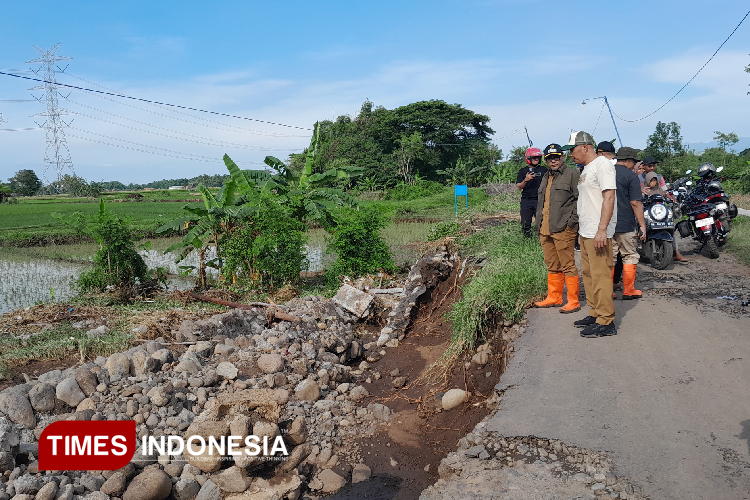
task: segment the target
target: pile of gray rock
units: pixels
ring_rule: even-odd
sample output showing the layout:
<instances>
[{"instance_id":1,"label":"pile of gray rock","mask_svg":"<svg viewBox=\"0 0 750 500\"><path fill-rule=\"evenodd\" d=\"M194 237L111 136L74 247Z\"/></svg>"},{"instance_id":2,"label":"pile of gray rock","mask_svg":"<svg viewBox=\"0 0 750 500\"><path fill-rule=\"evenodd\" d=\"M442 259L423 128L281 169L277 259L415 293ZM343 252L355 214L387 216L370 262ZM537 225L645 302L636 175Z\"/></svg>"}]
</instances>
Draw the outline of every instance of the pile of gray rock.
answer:
<instances>
[{"instance_id":1,"label":"pile of gray rock","mask_svg":"<svg viewBox=\"0 0 750 500\"><path fill-rule=\"evenodd\" d=\"M280 309L299 318L296 322L268 322L263 308L244 310L237 309L198 321L185 320L174 333L177 344L158 339L67 370L54 370L0 392L0 499L89 499L162 500L166 498L209 500L223 498L265 500L297 499L304 490L319 494L333 493L349 482L365 481L371 474L359 454L354 440L370 435L391 418L388 406L372 402L366 385L380 375L370 366L387 353L376 335L358 327L371 311L372 295L356 289L331 300L316 296L293 299ZM38 440L45 426L60 420L135 420L139 443L135 457L129 465L118 471L38 471ZM142 454L139 438L176 435L212 437L253 435L283 438L290 455L282 460L259 460L250 456L198 457L185 453L176 456ZM439 254L420 261L422 272L412 272L400 312L390 317L409 321L417 298L450 272L452 259L443 248ZM406 325L400 320L396 329L403 335Z\"/></svg>"}]
</instances>

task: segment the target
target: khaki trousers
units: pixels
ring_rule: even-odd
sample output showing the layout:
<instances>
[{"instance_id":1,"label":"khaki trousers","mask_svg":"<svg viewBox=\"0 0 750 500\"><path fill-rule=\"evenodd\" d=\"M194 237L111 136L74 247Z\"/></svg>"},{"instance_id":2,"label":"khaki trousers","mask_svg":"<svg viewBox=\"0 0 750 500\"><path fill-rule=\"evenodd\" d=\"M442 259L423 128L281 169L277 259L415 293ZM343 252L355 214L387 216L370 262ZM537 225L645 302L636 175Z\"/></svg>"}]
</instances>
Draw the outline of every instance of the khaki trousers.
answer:
<instances>
[{"instance_id":1,"label":"khaki trousers","mask_svg":"<svg viewBox=\"0 0 750 500\"><path fill-rule=\"evenodd\" d=\"M575 263L575 242L577 233L567 228L560 232L549 235L540 235L540 240L544 255L544 260L549 273L563 273L568 277L573 277L578 276L578 270Z\"/></svg>"},{"instance_id":2,"label":"khaki trousers","mask_svg":"<svg viewBox=\"0 0 750 500\"><path fill-rule=\"evenodd\" d=\"M615 233L612 240L613 258L616 258L618 251L622 256L623 264L639 264L640 256L637 251L637 240L636 231L631 232L623 233Z\"/></svg>"},{"instance_id":3,"label":"khaki trousers","mask_svg":"<svg viewBox=\"0 0 750 500\"><path fill-rule=\"evenodd\" d=\"M596 318L596 322L603 325L607 325L613 322L615 317L615 310L612 295L613 291L612 276L613 260L612 239L608 237L606 247L598 252L595 248L594 239L580 236L579 241L581 255L583 280L587 304L591 308L589 315Z\"/></svg>"}]
</instances>

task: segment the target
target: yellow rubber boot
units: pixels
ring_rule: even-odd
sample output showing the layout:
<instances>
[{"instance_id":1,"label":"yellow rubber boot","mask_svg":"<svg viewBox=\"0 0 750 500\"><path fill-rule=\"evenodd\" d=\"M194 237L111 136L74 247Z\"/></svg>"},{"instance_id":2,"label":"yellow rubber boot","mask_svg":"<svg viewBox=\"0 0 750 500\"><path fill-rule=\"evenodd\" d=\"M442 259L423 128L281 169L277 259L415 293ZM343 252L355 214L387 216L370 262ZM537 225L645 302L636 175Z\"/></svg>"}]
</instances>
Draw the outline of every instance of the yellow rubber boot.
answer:
<instances>
[{"instance_id":1,"label":"yellow rubber boot","mask_svg":"<svg viewBox=\"0 0 750 500\"><path fill-rule=\"evenodd\" d=\"M579 276L569 277L564 278L567 288L567 304L560 309L560 313L572 313L580 310L581 308L579 300L580 286Z\"/></svg>"},{"instance_id":2,"label":"yellow rubber boot","mask_svg":"<svg viewBox=\"0 0 750 500\"><path fill-rule=\"evenodd\" d=\"M625 264L623 267L623 284L624 288L623 295L624 300L636 299L642 297L642 292L634 288L637 264Z\"/></svg>"},{"instance_id":3,"label":"yellow rubber boot","mask_svg":"<svg viewBox=\"0 0 750 500\"><path fill-rule=\"evenodd\" d=\"M548 292L547 296L543 301L535 303L535 307L543 308L561 306L563 303L564 277L564 273L548 273Z\"/></svg>"}]
</instances>

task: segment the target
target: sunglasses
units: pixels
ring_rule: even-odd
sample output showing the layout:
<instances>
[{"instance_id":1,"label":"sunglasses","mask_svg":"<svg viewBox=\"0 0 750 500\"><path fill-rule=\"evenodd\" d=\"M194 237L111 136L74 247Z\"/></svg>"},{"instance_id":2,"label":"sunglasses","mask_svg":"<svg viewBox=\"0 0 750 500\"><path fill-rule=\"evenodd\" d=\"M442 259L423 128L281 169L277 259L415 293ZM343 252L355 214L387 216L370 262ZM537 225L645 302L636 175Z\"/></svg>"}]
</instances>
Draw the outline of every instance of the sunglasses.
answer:
<instances>
[{"instance_id":1,"label":"sunglasses","mask_svg":"<svg viewBox=\"0 0 750 500\"><path fill-rule=\"evenodd\" d=\"M562 160L564 155L555 153L556 154L551 154L545 157L545 160L547 161L558 160Z\"/></svg>"}]
</instances>

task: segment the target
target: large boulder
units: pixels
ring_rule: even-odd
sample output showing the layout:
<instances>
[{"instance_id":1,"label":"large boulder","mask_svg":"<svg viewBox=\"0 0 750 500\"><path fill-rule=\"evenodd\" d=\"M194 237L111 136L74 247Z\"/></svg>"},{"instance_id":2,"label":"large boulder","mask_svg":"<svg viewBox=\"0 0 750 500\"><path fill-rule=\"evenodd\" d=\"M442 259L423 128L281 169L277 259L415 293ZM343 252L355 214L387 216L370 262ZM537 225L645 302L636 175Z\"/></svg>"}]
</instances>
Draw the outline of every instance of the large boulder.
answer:
<instances>
[{"instance_id":1,"label":"large boulder","mask_svg":"<svg viewBox=\"0 0 750 500\"><path fill-rule=\"evenodd\" d=\"M37 383L29 392L29 399L32 406L37 412L50 412L54 409L56 396L55 391L55 387L47 383Z\"/></svg>"},{"instance_id":2,"label":"large boulder","mask_svg":"<svg viewBox=\"0 0 750 500\"><path fill-rule=\"evenodd\" d=\"M278 354L263 354L258 358L257 365L260 370L267 374L272 374L278 372L284 371L284 360L282 356Z\"/></svg>"},{"instance_id":3,"label":"large boulder","mask_svg":"<svg viewBox=\"0 0 750 500\"><path fill-rule=\"evenodd\" d=\"M219 487L209 479L202 486L195 500L222 500L221 492Z\"/></svg>"},{"instance_id":4,"label":"large boulder","mask_svg":"<svg viewBox=\"0 0 750 500\"><path fill-rule=\"evenodd\" d=\"M5 452L16 452L17 448L20 443L20 433L6 418L0 417L0 451Z\"/></svg>"},{"instance_id":5,"label":"large boulder","mask_svg":"<svg viewBox=\"0 0 750 500\"><path fill-rule=\"evenodd\" d=\"M205 441L206 445L202 453L194 454L190 451L200 451L200 442L196 440L190 441L191 447L186 440L184 454L187 463L199 469L204 472L214 472L220 470L223 461L223 457L215 453L209 455L208 438L213 436L218 442L222 436L228 435L229 427L225 421L210 421L196 422L192 423L185 432L185 436L201 436Z\"/></svg>"},{"instance_id":6,"label":"large boulder","mask_svg":"<svg viewBox=\"0 0 750 500\"><path fill-rule=\"evenodd\" d=\"M0 412L4 413L12 422L23 425L31 430L36 427L36 418L32 406L26 393L22 390L14 388L10 388L0 392Z\"/></svg>"},{"instance_id":7,"label":"large boulder","mask_svg":"<svg viewBox=\"0 0 750 500\"><path fill-rule=\"evenodd\" d=\"M133 479L127 488L123 496L123 500L164 500L170 495L172 488L172 482L168 475L161 470L160 469L147 469Z\"/></svg>"},{"instance_id":8,"label":"large boulder","mask_svg":"<svg viewBox=\"0 0 750 500\"><path fill-rule=\"evenodd\" d=\"M56 397L70 406L75 408L86 397L76 381L74 377L69 377L62 380L56 387Z\"/></svg>"},{"instance_id":9,"label":"large boulder","mask_svg":"<svg viewBox=\"0 0 750 500\"><path fill-rule=\"evenodd\" d=\"M238 493L247 490L253 481L253 478L249 477L244 469L235 465L217 474L211 476L211 480L218 485L222 491L230 493Z\"/></svg>"},{"instance_id":10,"label":"large boulder","mask_svg":"<svg viewBox=\"0 0 750 500\"><path fill-rule=\"evenodd\" d=\"M465 391L460 389L450 389L442 396L441 403L443 410L449 410L454 408L460 405L465 402L468 398L469 394Z\"/></svg>"},{"instance_id":11,"label":"large boulder","mask_svg":"<svg viewBox=\"0 0 750 500\"><path fill-rule=\"evenodd\" d=\"M148 353L142 350L138 350L133 353L131 359L135 375L143 375L155 371L159 366L159 362Z\"/></svg>"},{"instance_id":12,"label":"large boulder","mask_svg":"<svg viewBox=\"0 0 750 500\"><path fill-rule=\"evenodd\" d=\"M299 400L308 401L317 401L320 397L320 389L317 382L311 379L305 379L299 383L295 389L295 395Z\"/></svg>"},{"instance_id":13,"label":"large boulder","mask_svg":"<svg viewBox=\"0 0 750 500\"><path fill-rule=\"evenodd\" d=\"M341 286L333 300L333 302L361 318L365 315L374 299L372 295L361 291L349 285L345 284Z\"/></svg>"},{"instance_id":14,"label":"large boulder","mask_svg":"<svg viewBox=\"0 0 750 500\"><path fill-rule=\"evenodd\" d=\"M130 376L130 360L123 353L115 353L108 358L105 366L109 374L109 378L110 382L116 382Z\"/></svg>"},{"instance_id":15,"label":"large boulder","mask_svg":"<svg viewBox=\"0 0 750 500\"><path fill-rule=\"evenodd\" d=\"M96 392L96 388L99 382L96 376L92 371L87 368L82 367L75 371L75 379L83 393L88 397L89 396Z\"/></svg>"},{"instance_id":16,"label":"large boulder","mask_svg":"<svg viewBox=\"0 0 750 500\"><path fill-rule=\"evenodd\" d=\"M157 386L148 391L147 395L152 403L157 406L160 407L167 405L169 403L170 399L163 386Z\"/></svg>"},{"instance_id":17,"label":"large boulder","mask_svg":"<svg viewBox=\"0 0 750 500\"><path fill-rule=\"evenodd\" d=\"M217 375L229 380L232 380L236 378L238 374L238 370L236 366L230 362L227 361L219 363L216 370Z\"/></svg>"},{"instance_id":18,"label":"large boulder","mask_svg":"<svg viewBox=\"0 0 750 500\"><path fill-rule=\"evenodd\" d=\"M121 497L126 488L127 482L127 476L121 471L115 471L100 488L100 491L110 496Z\"/></svg>"}]
</instances>

